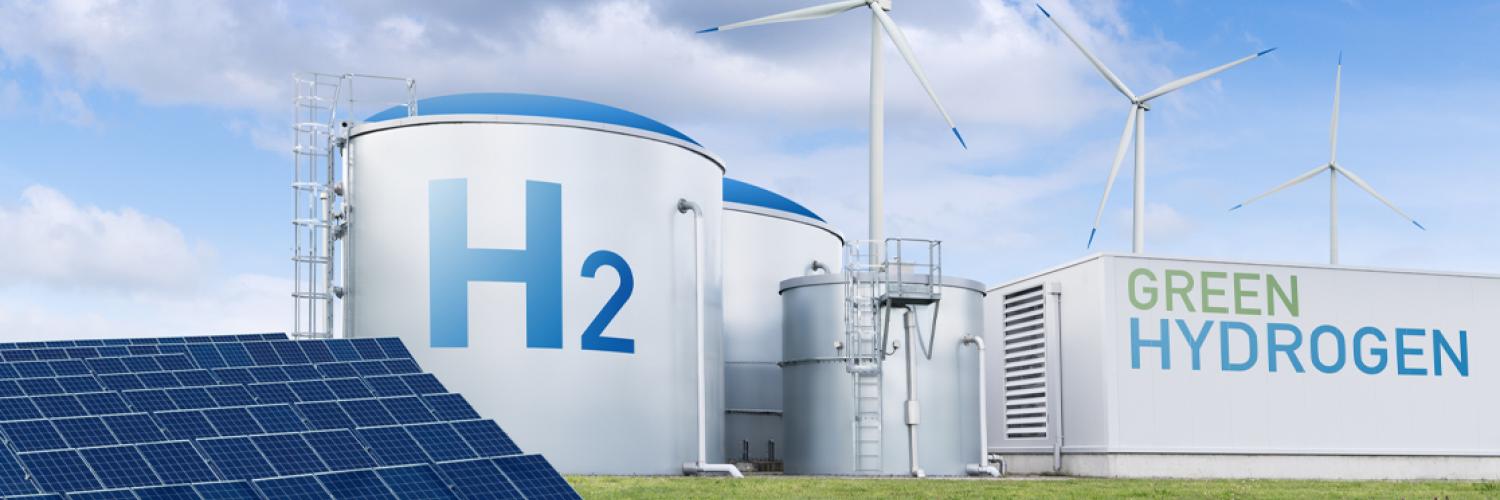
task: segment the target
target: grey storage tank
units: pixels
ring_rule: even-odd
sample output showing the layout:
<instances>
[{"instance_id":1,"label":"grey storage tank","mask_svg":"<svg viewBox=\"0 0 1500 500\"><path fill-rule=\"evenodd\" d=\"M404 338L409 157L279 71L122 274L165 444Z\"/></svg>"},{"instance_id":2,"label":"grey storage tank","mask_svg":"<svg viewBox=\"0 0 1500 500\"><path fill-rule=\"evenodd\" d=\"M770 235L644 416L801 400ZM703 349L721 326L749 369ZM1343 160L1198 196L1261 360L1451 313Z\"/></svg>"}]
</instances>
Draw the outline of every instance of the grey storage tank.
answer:
<instances>
[{"instance_id":1,"label":"grey storage tank","mask_svg":"<svg viewBox=\"0 0 1500 500\"><path fill-rule=\"evenodd\" d=\"M724 449L730 462L748 462L774 470L784 443L782 428L782 376L778 364L782 359L782 302L778 287L782 280L811 274L837 272L842 266L843 238L818 215L790 199L742 181L726 178L723 184L723 276L725 415Z\"/></svg>"}]
</instances>

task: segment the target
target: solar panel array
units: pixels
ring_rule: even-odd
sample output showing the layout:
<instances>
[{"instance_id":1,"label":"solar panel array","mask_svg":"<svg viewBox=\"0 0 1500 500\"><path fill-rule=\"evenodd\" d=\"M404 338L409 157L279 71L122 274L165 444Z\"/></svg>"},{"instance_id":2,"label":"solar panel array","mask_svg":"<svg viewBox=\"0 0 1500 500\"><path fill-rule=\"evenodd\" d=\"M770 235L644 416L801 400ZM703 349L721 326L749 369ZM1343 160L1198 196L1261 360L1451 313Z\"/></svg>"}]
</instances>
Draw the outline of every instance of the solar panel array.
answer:
<instances>
[{"instance_id":1,"label":"solar panel array","mask_svg":"<svg viewBox=\"0 0 1500 500\"><path fill-rule=\"evenodd\" d=\"M408 498L579 498L571 487L540 455L525 455L495 421L482 418L461 395L450 393L433 375L423 372L398 338L289 341L283 333L193 337L0 343L0 497L116 499L195 498L235 499Z\"/></svg>"}]
</instances>

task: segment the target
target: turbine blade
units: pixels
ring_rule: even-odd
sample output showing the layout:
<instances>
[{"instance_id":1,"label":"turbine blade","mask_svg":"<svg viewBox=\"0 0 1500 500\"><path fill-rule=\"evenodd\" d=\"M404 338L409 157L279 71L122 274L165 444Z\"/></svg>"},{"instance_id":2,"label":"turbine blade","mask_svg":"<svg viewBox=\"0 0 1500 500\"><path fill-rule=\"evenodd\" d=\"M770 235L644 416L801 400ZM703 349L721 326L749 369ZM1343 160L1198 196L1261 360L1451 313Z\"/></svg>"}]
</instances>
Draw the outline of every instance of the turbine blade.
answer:
<instances>
[{"instance_id":1,"label":"turbine blade","mask_svg":"<svg viewBox=\"0 0 1500 500\"><path fill-rule=\"evenodd\" d=\"M794 10L740 22L713 27L698 31L698 33L705 33L729 30L752 26L777 23L817 19L832 16L867 4L866 0L847 0Z\"/></svg>"},{"instance_id":2,"label":"turbine blade","mask_svg":"<svg viewBox=\"0 0 1500 500\"><path fill-rule=\"evenodd\" d=\"M910 68L962 146L967 149L966 144L952 119L940 101L934 90L931 86L920 64L912 51L909 43L900 29L883 9L872 6L871 10Z\"/></svg>"},{"instance_id":3,"label":"turbine blade","mask_svg":"<svg viewBox=\"0 0 1500 500\"><path fill-rule=\"evenodd\" d=\"M1250 55L1220 66L1185 77L1168 83L1140 97L1140 101L1145 102L1181 88L1262 56L1277 49L1271 48Z\"/></svg>"},{"instance_id":4,"label":"turbine blade","mask_svg":"<svg viewBox=\"0 0 1500 500\"><path fill-rule=\"evenodd\" d=\"M1088 242L1090 247L1101 221L1113 184L1117 177L1122 162L1134 132L1137 115L1140 111L1139 107L1132 105L1127 118L1127 122L1116 152L1105 187L1104 193L1099 205Z\"/></svg>"},{"instance_id":5,"label":"turbine blade","mask_svg":"<svg viewBox=\"0 0 1500 500\"><path fill-rule=\"evenodd\" d=\"M1337 166L1336 171L1343 175L1356 185L1384 204L1406 220L1425 231L1425 227L1411 217L1391 202L1376 191L1365 181L1353 172L1342 166Z\"/></svg>"},{"instance_id":6,"label":"turbine blade","mask_svg":"<svg viewBox=\"0 0 1500 500\"><path fill-rule=\"evenodd\" d=\"M1286 182L1268 191L1247 200L1229 209L1233 211L1287 188L1307 180L1331 168L1331 164L1326 164L1317 167Z\"/></svg>"},{"instance_id":7,"label":"turbine blade","mask_svg":"<svg viewBox=\"0 0 1500 500\"><path fill-rule=\"evenodd\" d=\"M1342 59L1342 52L1339 53L1339 62L1336 69L1335 90L1331 123L1330 142L1330 163L1336 163L1340 106Z\"/></svg>"},{"instance_id":8,"label":"turbine blade","mask_svg":"<svg viewBox=\"0 0 1500 500\"><path fill-rule=\"evenodd\" d=\"M1049 12L1038 3L1038 7L1048 20L1052 22L1064 35L1070 42L1078 48L1091 63L1115 88L1129 99L1135 101L1136 97L1123 82L1114 74L1067 30L1051 16Z\"/></svg>"}]
</instances>

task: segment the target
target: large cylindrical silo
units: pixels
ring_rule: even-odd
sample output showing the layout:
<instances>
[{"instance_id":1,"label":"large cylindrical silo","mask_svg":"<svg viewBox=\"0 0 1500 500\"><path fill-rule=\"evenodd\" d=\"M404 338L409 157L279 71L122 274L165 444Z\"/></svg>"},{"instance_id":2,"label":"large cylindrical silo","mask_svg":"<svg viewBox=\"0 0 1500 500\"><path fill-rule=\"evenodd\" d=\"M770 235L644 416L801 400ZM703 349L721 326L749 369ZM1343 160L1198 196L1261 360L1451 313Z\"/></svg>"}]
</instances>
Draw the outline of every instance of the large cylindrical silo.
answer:
<instances>
[{"instance_id":1,"label":"large cylindrical silo","mask_svg":"<svg viewBox=\"0 0 1500 500\"><path fill-rule=\"evenodd\" d=\"M778 287L782 280L811 274L835 272L842 268L843 238L813 212L787 198L748 183L728 178L724 179L723 266L725 389L725 451L729 461L773 462L779 460L785 443L782 434L782 377L778 364L782 359L782 303Z\"/></svg>"},{"instance_id":2,"label":"large cylindrical silo","mask_svg":"<svg viewBox=\"0 0 1500 500\"><path fill-rule=\"evenodd\" d=\"M346 178L351 221L347 247L346 316L358 337L401 336L424 368L440 376L452 391L464 393L483 416L497 420L525 450L543 453L561 472L594 474L679 474L705 447L710 461L722 457L722 350L720 296L721 163L690 138L661 123L624 110L578 100L522 94L468 94L422 99L416 116L407 117L405 108L381 113L354 128L346 156L350 164ZM701 224L678 206L682 199L701 207ZM699 398L699 350L703 353L704 398ZM706 415L705 445L700 445L699 413Z\"/></svg>"},{"instance_id":3,"label":"large cylindrical silo","mask_svg":"<svg viewBox=\"0 0 1500 500\"><path fill-rule=\"evenodd\" d=\"M929 347L930 359L917 342L907 342L902 309L891 309L883 349L888 355L880 368L878 414L880 427L861 451L858 444L860 410L855 377L844 360L845 334L845 274L792 278L781 283L784 320L784 376L785 470L788 474L903 475L911 473L908 443L906 365L908 351L915 356L918 411L917 449L920 468L928 475L958 476L970 473L969 465L979 465L983 452L980 433L980 358L978 350L963 338L983 336L982 283L945 276L938 287L941 299L934 305L914 306L919 341ZM922 283L927 277L907 275L910 284ZM934 310L937 314L935 334L932 327Z\"/></svg>"}]
</instances>

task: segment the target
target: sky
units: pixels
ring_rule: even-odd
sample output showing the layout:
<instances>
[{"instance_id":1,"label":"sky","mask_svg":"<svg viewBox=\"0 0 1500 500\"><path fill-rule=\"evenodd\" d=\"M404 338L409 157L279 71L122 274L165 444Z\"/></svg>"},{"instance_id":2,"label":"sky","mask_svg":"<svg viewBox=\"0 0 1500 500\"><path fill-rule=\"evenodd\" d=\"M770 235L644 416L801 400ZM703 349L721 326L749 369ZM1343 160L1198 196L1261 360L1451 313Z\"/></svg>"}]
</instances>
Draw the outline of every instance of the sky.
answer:
<instances>
[{"instance_id":1,"label":"sky","mask_svg":"<svg viewBox=\"0 0 1500 500\"><path fill-rule=\"evenodd\" d=\"M291 322L290 104L294 71L373 73L415 78L419 97L474 91L542 93L597 101L650 116L681 130L724 160L730 175L781 192L814 210L851 238L865 237L869 16L858 10L826 19L699 35L697 29L811 5L806 1L621 0L174 2L20 0L0 3L0 333L30 339L288 330ZM1147 119L1147 253L1159 255L1296 263L1326 263L1329 207L1326 176L1231 213L1227 208L1327 161L1334 70L1341 51L1344 64L1339 160L1429 229L1420 231L1346 181L1339 186L1341 261L1345 265L1500 273L1496 186L1500 69L1488 47L1500 21L1500 5L1492 2L1316 1L1045 1L1046 7L1137 93L1269 47L1278 51L1154 101ZM996 284L1096 252L1129 252L1131 163L1127 156L1092 249L1085 244L1129 105L1030 3L999 0L896 0L892 13L970 146L961 149L891 46L887 54L887 230L889 235L943 240L945 273Z\"/></svg>"}]
</instances>

